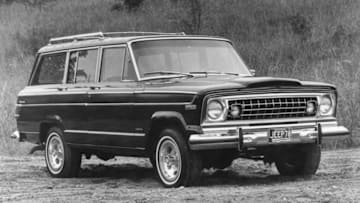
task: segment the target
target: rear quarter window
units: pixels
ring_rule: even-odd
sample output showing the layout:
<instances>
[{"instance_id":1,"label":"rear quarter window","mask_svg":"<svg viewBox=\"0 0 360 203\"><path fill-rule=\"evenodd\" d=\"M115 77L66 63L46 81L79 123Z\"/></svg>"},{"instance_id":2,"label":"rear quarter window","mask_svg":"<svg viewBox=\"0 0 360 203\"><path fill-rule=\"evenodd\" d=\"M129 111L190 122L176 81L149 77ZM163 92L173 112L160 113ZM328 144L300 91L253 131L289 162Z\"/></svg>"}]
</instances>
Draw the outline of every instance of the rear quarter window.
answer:
<instances>
[{"instance_id":1,"label":"rear quarter window","mask_svg":"<svg viewBox=\"0 0 360 203\"><path fill-rule=\"evenodd\" d=\"M64 73L66 57L66 53L55 53L57 54L52 54L42 55L40 59L40 61L36 69L36 71L32 80L31 85L37 85L56 84L61 84L64 76Z\"/></svg>"}]
</instances>

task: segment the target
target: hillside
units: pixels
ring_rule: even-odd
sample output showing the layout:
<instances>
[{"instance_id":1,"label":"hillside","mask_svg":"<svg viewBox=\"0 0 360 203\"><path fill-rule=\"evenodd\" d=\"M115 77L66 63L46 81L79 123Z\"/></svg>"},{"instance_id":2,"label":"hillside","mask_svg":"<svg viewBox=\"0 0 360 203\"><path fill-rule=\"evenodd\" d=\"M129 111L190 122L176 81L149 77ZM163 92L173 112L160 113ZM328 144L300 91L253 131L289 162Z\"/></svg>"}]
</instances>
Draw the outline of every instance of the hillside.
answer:
<instances>
[{"instance_id":1,"label":"hillside","mask_svg":"<svg viewBox=\"0 0 360 203\"><path fill-rule=\"evenodd\" d=\"M0 6L0 153L15 154L24 152L18 149L18 143L10 142L7 136L15 129L14 108L17 92L25 85L32 67L36 50L47 43L50 37L88 32L103 31L143 31L184 32L190 34L200 34L224 36L232 40L239 52L250 67L256 69L258 75L290 77L301 79L327 82L337 85L339 94L338 117L341 123L349 128L352 132L352 138L342 143L332 143L331 146L353 146L358 144L360 112L360 56L360 1L354 0L188 0L143 0L141 4L127 4L125 0L94 0L8 1L2 0Z\"/></svg>"}]
</instances>

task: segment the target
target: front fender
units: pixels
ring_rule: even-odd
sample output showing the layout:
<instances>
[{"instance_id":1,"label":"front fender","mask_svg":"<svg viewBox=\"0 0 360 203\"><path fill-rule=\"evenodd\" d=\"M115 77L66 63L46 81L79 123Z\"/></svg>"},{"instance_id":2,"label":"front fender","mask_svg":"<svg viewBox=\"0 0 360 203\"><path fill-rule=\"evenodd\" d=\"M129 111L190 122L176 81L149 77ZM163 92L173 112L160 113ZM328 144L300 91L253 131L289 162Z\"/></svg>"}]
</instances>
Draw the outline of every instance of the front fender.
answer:
<instances>
[{"instance_id":1,"label":"front fender","mask_svg":"<svg viewBox=\"0 0 360 203\"><path fill-rule=\"evenodd\" d=\"M158 111L160 112L155 112L151 117L151 121L150 128L147 134L147 147L148 149L152 149L154 140L155 142L157 135L158 137L158 133L160 133L161 129L169 127L176 127L183 132L186 140L187 140L190 135L196 133L201 133L201 129L200 126L190 125L188 125L184 117L181 113L174 111Z\"/></svg>"},{"instance_id":2,"label":"front fender","mask_svg":"<svg viewBox=\"0 0 360 203\"><path fill-rule=\"evenodd\" d=\"M151 118L151 122L150 131L152 131L156 128L160 127L161 128L166 126L167 125L175 125L178 127L187 135L194 133L201 133L201 127L197 125L188 125L184 117L181 113L174 111L160 111L154 113Z\"/></svg>"},{"instance_id":3,"label":"front fender","mask_svg":"<svg viewBox=\"0 0 360 203\"><path fill-rule=\"evenodd\" d=\"M164 120L178 122L178 124L182 124L181 125L185 130L187 125L185 120L182 114L178 112L172 111L159 111L154 113L151 118L151 123L161 121L159 120Z\"/></svg>"}]
</instances>

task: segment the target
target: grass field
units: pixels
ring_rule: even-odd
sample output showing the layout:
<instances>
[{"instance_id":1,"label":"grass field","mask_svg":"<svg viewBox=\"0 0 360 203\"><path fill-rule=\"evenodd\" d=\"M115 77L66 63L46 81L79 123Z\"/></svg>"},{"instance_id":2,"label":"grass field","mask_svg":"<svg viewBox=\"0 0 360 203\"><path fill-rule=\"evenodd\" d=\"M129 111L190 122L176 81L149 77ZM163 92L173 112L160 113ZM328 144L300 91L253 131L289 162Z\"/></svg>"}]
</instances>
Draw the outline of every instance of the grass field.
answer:
<instances>
[{"instance_id":1,"label":"grass field","mask_svg":"<svg viewBox=\"0 0 360 203\"><path fill-rule=\"evenodd\" d=\"M237 49L250 67L256 69L258 75L265 75L297 78L303 80L311 80L327 82L337 85L339 94L338 117L340 122L351 130L353 136L344 142L330 144L329 146L345 147L358 145L360 110L360 68L360 1L356 0L190 0L183 1L177 0L144 0L140 7L133 8L129 7L120 0L71 0L27 1L23 0L12 3L1 3L13 1L0 1L0 141L0 153L7 154L22 154L28 147L9 141L8 135L15 129L14 108L17 93L26 83L30 73L36 50L47 43L50 37L88 32L103 31L144 31L185 32L189 34L197 34L218 35L226 37L233 41ZM39 4L25 2L44 2Z\"/></svg>"}]
</instances>

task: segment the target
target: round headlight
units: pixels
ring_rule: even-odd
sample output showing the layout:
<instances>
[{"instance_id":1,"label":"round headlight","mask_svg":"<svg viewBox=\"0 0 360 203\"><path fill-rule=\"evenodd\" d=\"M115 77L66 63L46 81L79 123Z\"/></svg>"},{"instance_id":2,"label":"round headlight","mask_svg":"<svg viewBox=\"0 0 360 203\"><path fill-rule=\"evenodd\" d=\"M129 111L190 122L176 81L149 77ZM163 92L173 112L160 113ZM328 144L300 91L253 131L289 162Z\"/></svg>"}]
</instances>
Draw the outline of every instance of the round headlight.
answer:
<instances>
[{"instance_id":1,"label":"round headlight","mask_svg":"<svg viewBox=\"0 0 360 203\"><path fill-rule=\"evenodd\" d=\"M332 107L332 102L329 96L322 96L320 100L320 111L322 114L326 114L329 113Z\"/></svg>"},{"instance_id":2,"label":"round headlight","mask_svg":"<svg viewBox=\"0 0 360 203\"><path fill-rule=\"evenodd\" d=\"M223 105L220 101L215 100L208 102L207 112L208 118L211 120L216 120L220 119L223 114L224 110L224 106Z\"/></svg>"}]
</instances>

